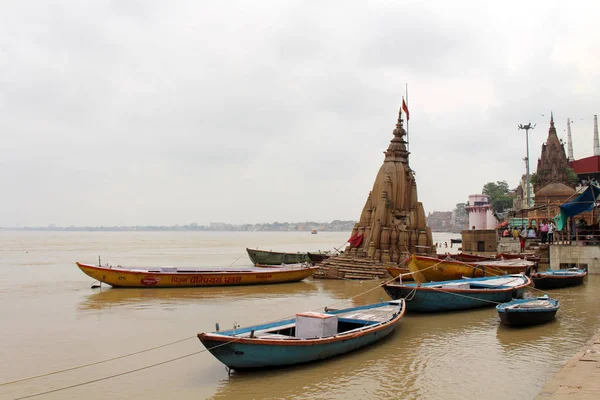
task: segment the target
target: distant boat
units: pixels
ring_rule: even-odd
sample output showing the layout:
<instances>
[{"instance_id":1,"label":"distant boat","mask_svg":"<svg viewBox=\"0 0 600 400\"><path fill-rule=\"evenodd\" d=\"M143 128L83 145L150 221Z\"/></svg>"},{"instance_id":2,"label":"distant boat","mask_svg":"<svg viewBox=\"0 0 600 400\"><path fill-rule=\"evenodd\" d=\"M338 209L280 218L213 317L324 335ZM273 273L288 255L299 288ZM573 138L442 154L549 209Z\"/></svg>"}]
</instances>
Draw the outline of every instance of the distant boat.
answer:
<instances>
[{"instance_id":1,"label":"distant boat","mask_svg":"<svg viewBox=\"0 0 600 400\"><path fill-rule=\"evenodd\" d=\"M438 282L400 284L396 283L385 284L383 288L392 299L405 299L408 312L437 312L469 309L488 306L492 306L509 301L514 297L522 297L525 289L531 282L529 277L520 274L494 277L468 278L457 280Z\"/></svg>"},{"instance_id":2,"label":"distant boat","mask_svg":"<svg viewBox=\"0 0 600 400\"><path fill-rule=\"evenodd\" d=\"M554 317L559 308L559 304L558 300L552 299L545 295L545 296L534 298L518 299L508 302L500 304L496 307L501 321L507 325L518 326L535 325L551 321Z\"/></svg>"},{"instance_id":3,"label":"distant boat","mask_svg":"<svg viewBox=\"0 0 600 400\"><path fill-rule=\"evenodd\" d=\"M316 229L312 229L314 230L311 230L311 234L317 234L317 230Z\"/></svg>"},{"instance_id":4,"label":"distant boat","mask_svg":"<svg viewBox=\"0 0 600 400\"><path fill-rule=\"evenodd\" d=\"M330 310L324 313L307 312L298 314L293 318L273 323L267 323L231 330L208 333L199 333L198 338L211 354L228 367L235 370L247 370L279 367L316 361L347 353L380 340L390 334L397 326L405 311L405 300L398 300L338 310Z\"/></svg>"},{"instance_id":5,"label":"distant boat","mask_svg":"<svg viewBox=\"0 0 600 400\"><path fill-rule=\"evenodd\" d=\"M294 253L290 252L277 252L264 250L245 248L253 264L273 265L292 264L310 262L309 256L307 252L298 252Z\"/></svg>"},{"instance_id":6,"label":"distant boat","mask_svg":"<svg viewBox=\"0 0 600 400\"><path fill-rule=\"evenodd\" d=\"M559 288L583 284L584 279L587 275L587 270L574 268L567 269L563 269L555 270L549 269L545 271L535 273L531 275L534 286L539 289L546 289Z\"/></svg>"},{"instance_id":7,"label":"distant boat","mask_svg":"<svg viewBox=\"0 0 600 400\"><path fill-rule=\"evenodd\" d=\"M87 275L99 281L115 287L190 287L223 286L269 284L300 281L314 274L319 267L303 265L296 265L279 268L232 268L228 267L222 268L198 268L194 269L170 267L102 267L76 262L77 266Z\"/></svg>"}]
</instances>

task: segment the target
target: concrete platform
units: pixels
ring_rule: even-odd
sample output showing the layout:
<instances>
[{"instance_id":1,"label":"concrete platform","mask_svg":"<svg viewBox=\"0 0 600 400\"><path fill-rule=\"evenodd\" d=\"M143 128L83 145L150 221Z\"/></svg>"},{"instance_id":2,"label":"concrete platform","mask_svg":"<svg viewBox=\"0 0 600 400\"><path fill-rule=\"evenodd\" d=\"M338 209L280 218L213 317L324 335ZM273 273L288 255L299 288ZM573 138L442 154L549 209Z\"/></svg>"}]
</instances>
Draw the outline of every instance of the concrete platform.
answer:
<instances>
[{"instance_id":1,"label":"concrete platform","mask_svg":"<svg viewBox=\"0 0 600 400\"><path fill-rule=\"evenodd\" d=\"M600 399L600 329L589 342L588 341L580 351L565 364L558 373L547 382L540 393L536 397L537 400L578 399L576 400Z\"/></svg>"}]
</instances>

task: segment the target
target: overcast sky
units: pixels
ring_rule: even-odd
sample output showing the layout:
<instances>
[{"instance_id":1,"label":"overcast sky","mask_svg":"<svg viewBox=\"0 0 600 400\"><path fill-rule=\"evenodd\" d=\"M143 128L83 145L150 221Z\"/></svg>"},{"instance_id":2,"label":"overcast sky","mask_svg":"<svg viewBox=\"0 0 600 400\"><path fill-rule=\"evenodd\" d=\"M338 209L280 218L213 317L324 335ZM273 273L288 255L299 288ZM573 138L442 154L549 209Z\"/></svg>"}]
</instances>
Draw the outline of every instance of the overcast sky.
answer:
<instances>
[{"instance_id":1,"label":"overcast sky","mask_svg":"<svg viewBox=\"0 0 600 400\"><path fill-rule=\"evenodd\" d=\"M514 188L525 171L525 133L517 129L518 123L538 123L530 134L531 172L535 171L542 144L547 138L550 110L554 111L558 135L566 141L566 118L574 119L572 130L575 159L593 155L593 115L600 113L600 4L592 1L506 1L500 2L448 1L155 1L3 0L0 7L0 226L165 225L218 222L236 223L319 221L358 219L390 141L406 85L409 91L411 167L416 171L419 198L427 212L450 210L491 181L505 180Z\"/></svg>"}]
</instances>

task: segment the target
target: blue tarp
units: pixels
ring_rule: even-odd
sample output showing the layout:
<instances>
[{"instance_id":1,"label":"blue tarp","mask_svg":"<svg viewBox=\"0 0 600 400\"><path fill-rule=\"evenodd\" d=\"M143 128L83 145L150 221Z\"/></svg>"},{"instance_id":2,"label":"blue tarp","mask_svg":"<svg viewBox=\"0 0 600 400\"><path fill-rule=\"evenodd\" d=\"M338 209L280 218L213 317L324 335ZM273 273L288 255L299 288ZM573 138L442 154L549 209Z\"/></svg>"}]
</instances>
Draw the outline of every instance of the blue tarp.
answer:
<instances>
[{"instance_id":1,"label":"blue tarp","mask_svg":"<svg viewBox=\"0 0 600 400\"><path fill-rule=\"evenodd\" d=\"M592 210L595 204L596 200L600 194L600 187L590 184L584 192L571 201L560 206L560 214L554 218L557 228L560 231L566 226L568 218L588 211Z\"/></svg>"}]
</instances>

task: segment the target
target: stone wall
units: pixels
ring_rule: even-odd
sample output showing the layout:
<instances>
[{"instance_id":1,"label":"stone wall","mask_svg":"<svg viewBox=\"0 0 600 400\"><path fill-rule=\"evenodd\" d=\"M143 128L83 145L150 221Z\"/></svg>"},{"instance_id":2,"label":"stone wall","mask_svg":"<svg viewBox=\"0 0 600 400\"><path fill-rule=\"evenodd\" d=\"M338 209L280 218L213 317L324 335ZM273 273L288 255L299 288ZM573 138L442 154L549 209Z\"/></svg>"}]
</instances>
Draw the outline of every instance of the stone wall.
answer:
<instances>
[{"instance_id":1,"label":"stone wall","mask_svg":"<svg viewBox=\"0 0 600 400\"><path fill-rule=\"evenodd\" d=\"M462 251L466 253L496 253L498 245L497 240L497 234L495 229L482 229L476 230L465 230L461 232L462 240Z\"/></svg>"},{"instance_id":2,"label":"stone wall","mask_svg":"<svg viewBox=\"0 0 600 400\"><path fill-rule=\"evenodd\" d=\"M554 244L550 246L550 267L553 269L560 269L562 264L572 264L568 266L570 267L580 266L582 269L587 263L588 273L591 274L600 274L600 246L594 246L576 245L575 243L571 245L560 245Z\"/></svg>"}]
</instances>

